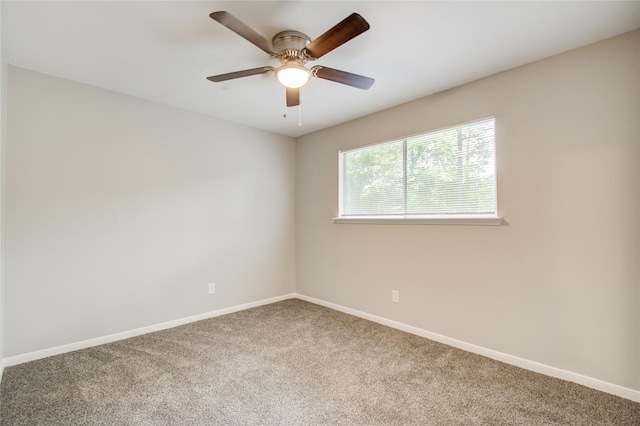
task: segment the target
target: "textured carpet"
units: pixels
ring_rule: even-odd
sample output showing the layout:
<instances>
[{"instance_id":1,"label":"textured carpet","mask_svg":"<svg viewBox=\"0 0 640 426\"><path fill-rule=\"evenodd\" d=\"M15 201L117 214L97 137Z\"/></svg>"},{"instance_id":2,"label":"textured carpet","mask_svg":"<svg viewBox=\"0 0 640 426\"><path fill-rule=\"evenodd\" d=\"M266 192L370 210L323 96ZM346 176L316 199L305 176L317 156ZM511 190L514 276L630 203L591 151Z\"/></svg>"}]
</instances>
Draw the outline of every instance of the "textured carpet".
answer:
<instances>
[{"instance_id":1,"label":"textured carpet","mask_svg":"<svg viewBox=\"0 0 640 426\"><path fill-rule=\"evenodd\" d=\"M0 389L1 425L503 425L636 425L640 424L640 404L581 386L528 371L306 302L293 299L137 337L6 368Z\"/></svg>"}]
</instances>

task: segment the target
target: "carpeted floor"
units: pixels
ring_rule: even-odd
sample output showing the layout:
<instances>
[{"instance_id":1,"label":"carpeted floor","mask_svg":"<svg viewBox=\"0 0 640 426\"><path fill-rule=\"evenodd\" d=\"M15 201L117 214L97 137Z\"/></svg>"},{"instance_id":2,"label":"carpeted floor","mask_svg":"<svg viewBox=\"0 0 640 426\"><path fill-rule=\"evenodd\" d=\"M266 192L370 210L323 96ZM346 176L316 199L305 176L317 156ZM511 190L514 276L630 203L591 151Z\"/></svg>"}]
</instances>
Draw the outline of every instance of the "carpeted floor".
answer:
<instances>
[{"instance_id":1,"label":"carpeted floor","mask_svg":"<svg viewBox=\"0 0 640 426\"><path fill-rule=\"evenodd\" d=\"M0 389L0 418L3 425L387 425L640 425L640 404L568 382L544 376L303 301L293 299L108 344L6 368Z\"/></svg>"}]
</instances>

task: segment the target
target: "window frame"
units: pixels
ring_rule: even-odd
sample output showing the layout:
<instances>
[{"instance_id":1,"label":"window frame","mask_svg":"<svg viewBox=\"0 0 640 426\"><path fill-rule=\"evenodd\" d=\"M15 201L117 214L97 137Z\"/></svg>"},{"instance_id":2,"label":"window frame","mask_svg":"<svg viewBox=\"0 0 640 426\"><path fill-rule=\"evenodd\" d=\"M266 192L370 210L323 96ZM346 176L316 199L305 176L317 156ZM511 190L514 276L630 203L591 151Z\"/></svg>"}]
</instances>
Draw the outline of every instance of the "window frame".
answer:
<instances>
[{"instance_id":1,"label":"window frame","mask_svg":"<svg viewBox=\"0 0 640 426\"><path fill-rule=\"evenodd\" d=\"M496 116L488 116L415 134L373 143L338 151L338 215L332 219L335 224L396 224L419 225L488 225L497 226L505 223L499 213L498 198L497 151L496 131L497 123ZM492 119L494 120L494 141L493 145L494 165L494 176L496 188L495 194L496 212L485 214L459 214L425 215L400 214L396 215L344 215L344 182L345 174L344 154L349 152L394 142L405 141L409 139L457 128ZM406 171L406 157L403 165Z\"/></svg>"}]
</instances>

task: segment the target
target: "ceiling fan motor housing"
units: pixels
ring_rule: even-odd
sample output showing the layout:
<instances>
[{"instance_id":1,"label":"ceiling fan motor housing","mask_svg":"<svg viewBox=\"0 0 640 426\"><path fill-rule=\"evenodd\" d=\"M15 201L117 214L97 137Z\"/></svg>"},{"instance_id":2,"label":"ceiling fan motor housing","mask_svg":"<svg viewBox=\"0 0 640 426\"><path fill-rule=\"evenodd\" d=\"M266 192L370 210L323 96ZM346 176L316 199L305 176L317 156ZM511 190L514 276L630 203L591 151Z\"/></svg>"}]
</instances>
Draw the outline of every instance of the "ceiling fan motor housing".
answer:
<instances>
[{"instance_id":1,"label":"ceiling fan motor housing","mask_svg":"<svg viewBox=\"0 0 640 426\"><path fill-rule=\"evenodd\" d=\"M290 30L280 32L273 37L272 42L273 47L277 54L277 58L283 63L292 60L297 60L301 62L306 62L307 59L302 52L305 47L311 42L311 39L306 35L301 32Z\"/></svg>"}]
</instances>

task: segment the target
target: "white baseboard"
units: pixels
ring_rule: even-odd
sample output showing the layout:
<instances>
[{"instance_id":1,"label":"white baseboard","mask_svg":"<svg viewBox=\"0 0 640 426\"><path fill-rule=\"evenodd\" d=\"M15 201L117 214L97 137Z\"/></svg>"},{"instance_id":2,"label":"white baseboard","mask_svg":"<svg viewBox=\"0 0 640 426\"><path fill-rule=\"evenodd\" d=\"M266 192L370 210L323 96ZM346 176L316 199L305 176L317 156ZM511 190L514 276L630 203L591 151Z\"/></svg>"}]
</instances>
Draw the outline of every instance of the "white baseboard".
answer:
<instances>
[{"instance_id":1,"label":"white baseboard","mask_svg":"<svg viewBox=\"0 0 640 426\"><path fill-rule=\"evenodd\" d=\"M35 360L108 343L153 332L171 328L193 322L228 314L252 308L277 302L288 299L295 298L295 293L289 294L244 304L208 312L184 318L113 334L46 349L9 357L3 359L0 368L2 369L6 366L12 366Z\"/></svg>"},{"instance_id":2,"label":"white baseboard","mask_svg":"<svg viewBox=\"0 0 640 426\"><path fill-rule=\"evenodd\" d=\"M397 329L455 347L528 370L575 383L637 402L640 402L640 391L628 388L576 373L543 364L515 356L482 347L435 333L388 319L349 308L319 299L296 293L296 298L368 320Z\"/></svg>"},{"instance_id":3,"label":"white baseboard","mask_svg":"<svg viewBox=\"0 0 640 426\"><path fill-rule=\"evenodd\" d=\"M620 386L597 379L489 349L408 325L381 317L301 294L289 294L235 306L158 324L56 347L4 358L0 363L0 382L4 367L16 365L35 360L133 337L182 325L189 323L240 311L289 299L296 298L368 320L455 347L467 351L535 372L580 384L601 391L628 399L640 403L640 391Z\"/></svg>"}]
</instances>

